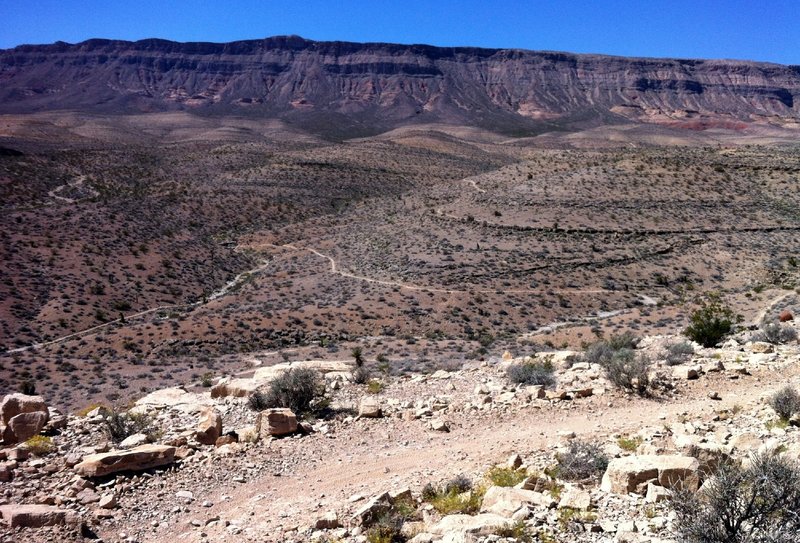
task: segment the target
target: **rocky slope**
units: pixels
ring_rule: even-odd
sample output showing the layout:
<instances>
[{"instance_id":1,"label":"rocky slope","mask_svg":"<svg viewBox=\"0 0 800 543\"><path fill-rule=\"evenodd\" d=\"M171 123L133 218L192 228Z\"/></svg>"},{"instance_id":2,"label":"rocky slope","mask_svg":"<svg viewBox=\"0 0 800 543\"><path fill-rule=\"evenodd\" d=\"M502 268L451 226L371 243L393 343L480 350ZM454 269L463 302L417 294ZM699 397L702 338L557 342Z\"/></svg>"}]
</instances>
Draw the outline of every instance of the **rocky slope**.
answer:
<instances>
[{"instance_id":1,"label":"rocky slope","mask_svg":"<svg viewBox=\"0 0 800 543\"><path fill-rule=\"evenodd\" d=\"M473 125L516 134L629 119L651 121L697 129L719 126L736 129L743 122L797 123L800 112L800 67L740 61L629 58L499 49L457 48L373 43L315 42L293 36L227 43L179 43L154 39L131 42L93 39L79 44L26 45L0 52L0 113L15 113L57 109L73 109L108 113L186 109L204 113L275 115L317 132L342 136L376 132L409 123L442 121Z\"/></svg>"},{"instance_id":2,"label":"rocky slope","mask_svg":"<svg viewBox=\"0 0 800 543\"><path fill-rule=\"evenodd\" d=\"M667 500L668 490L683 487L695 492L723 459L745 460L754 451L774 451L790 463L800 456L800 419L795 417L782 424L765 399L786 383L797 386L799 353L796 339L782 346L755 341L747 330L714 349L694 348L681 364L667 366L662 350L680 337L647 337L636 350L652 357L662 386L655 398L643 399L616 391L596 363L574 361L576 353L552 352L535 355L557 367L554 389L509 383L506 368L522 361L506 355L459 369L397 379L381 375L382 391L352 382L350 362L311 361L257 368L252 378L224 379L209 389L193 392L178 388L159 390L140 399L129 413L138 413L149 425L122 441L110 444L102 407L66 417L34 396L10 395L0 403L0 420L11 421L28 413L46 413L44 420L28 421L47 436L0 448L0 479L5 483L0 501L0 541L152 541L336 541L362 543L379 541L380 517L389 512L403 525L391 541L436 542L602 542L673 543L675 517ZM246 408L245 395L285 371L302 367L317 370L325 379L331 410L328 416L300 421L278 409L256 413ZM562 459L587 442L609 463L577 478L569 474ZM464 487L462 494L441 494L446 481Z\"/></svg>"}]
</instances>

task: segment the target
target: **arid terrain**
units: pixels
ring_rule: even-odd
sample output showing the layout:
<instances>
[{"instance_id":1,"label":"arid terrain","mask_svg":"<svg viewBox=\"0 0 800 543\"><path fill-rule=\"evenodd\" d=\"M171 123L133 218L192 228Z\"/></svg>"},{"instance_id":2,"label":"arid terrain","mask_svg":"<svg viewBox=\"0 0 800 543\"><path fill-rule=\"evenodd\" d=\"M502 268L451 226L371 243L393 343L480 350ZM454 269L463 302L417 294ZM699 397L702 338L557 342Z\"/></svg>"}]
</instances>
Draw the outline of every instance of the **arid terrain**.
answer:
<instances>
[{"instance_id":1,"label":"arid terrain","mask_svg":"<svg viewBox=\"0 0 800 543\"><path fill-rule=\"evenodd\" d=\"M22 391L42 396L33 411L47 413L52 448L31 456L24 445L0 450L1 506L22 503L64 507L81 520L66 527L0 532L1 542L101 539L110 541L367 541L369 521L351 516L369 498L391 489L411 488L417 506L407 530L439 537L414 541L478 541L437 525L445 514L422 498L423 487L466 473L475 480L516 452L530 474L548 467L575 435L600 442L612 458L670 453L689 458L688 445L713 442L738 458L776 443L798 457L798 429L787 421L778 429L766 399L785 382L798 384L798 341L760 342L755 328L800 311L800 78L797 67L745 62L641 59L497 50L313 42L293 37L228 44L176 44L159 40L23 46L0 54L0 396ZM581 501L590 491L594 519L563 520L554 511L588 509L549 502L514 520L527 522L527 540L503 524L504 541L666 541L673 518L662 503L580 484ZM245 405L251 392L271 385L262 374L307 364L325 376L326 407L291 437L277 439ZM135 406L161 427L146 440L171 449L169 467L113 477L80 472L81 458L122 446L103 432L107 417ZM654 361L653 392L641 396L617 390L597 362L585 359L587 346L625 333L644 339L635 347ZM712 349L695 344L679 364L668 363L667 354L709 293L717 293L739 318L733 339ZM544 392L509 381L506 369L526 356L553 359L557 381ZM230 442L204 443L193 431L208 409L218 414ZM362 357L376 381L358 382L354 359ZM636 435L634 449L619 449L618 438ZM365 414L374 398L383 417Z\"/></svg>"}]
</instances>

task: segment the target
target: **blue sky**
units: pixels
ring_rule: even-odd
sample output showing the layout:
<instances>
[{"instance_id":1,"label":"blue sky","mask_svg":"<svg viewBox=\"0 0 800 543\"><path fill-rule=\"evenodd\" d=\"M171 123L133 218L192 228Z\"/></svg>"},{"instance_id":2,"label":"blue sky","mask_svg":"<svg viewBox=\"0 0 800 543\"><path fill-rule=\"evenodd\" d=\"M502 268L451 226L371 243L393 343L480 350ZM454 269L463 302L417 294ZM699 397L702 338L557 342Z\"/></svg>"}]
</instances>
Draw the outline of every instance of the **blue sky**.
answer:
<instances>
[{"instance_id":1,"label":"blue sky","mask_svg":"<svg viewBox=\"0 0 800 543\"><path fill-rule=\"evenodd\" d=\"M95 37L133 40L154 37L183 41L229 41L292 34L318 40L375 41L453 46L463 45L659 57L704 58L731 58L800 64L800 0L638 0L568 0L556 1L464 0L460 1L376 0L329 1L313 0L241 0L217 1L181 0L139 1L93 0L0 0L0 49L27 43L76 42Z\"/></svg>"}]
</instances>

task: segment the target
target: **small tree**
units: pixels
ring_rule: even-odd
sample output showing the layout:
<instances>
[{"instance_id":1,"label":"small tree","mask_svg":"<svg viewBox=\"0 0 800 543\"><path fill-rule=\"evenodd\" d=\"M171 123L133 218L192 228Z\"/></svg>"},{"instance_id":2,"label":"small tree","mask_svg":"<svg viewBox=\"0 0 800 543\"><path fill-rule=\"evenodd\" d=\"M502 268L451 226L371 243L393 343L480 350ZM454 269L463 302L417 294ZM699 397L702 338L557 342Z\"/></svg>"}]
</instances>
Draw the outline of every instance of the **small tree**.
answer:
<instances>
[{"instance_id":1,"label":"small tree","mask_svg":"<svg viewBox=\"0 0 800 543\"><path fill-rule=\"evenodd\" d=\"M705 347L712 347L718 344L720 340L731 332L734 324L742 320L741 316L736 315L728 306L724 305L719 294L711 293L703 302L701 307L692 313L689 325L684 332L686 336Z\"/></svg>"}]
</instances>

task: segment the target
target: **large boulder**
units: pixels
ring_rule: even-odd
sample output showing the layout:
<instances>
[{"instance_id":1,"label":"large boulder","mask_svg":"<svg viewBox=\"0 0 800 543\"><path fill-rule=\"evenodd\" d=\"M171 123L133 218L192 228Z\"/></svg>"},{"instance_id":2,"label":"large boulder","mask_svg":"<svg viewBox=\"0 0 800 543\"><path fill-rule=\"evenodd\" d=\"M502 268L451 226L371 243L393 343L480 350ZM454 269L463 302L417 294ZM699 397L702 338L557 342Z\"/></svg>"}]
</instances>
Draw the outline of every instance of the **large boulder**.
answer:
<instances>
[{"instance_id":1,"label":"large boulder","mask_svg":"<svg viewBox=\"0 0 800 543\"><path fill-rule=\"evenodd\" d=\"M38 528L50 526L62 525L76 521L74 515L66 510L47 505L2 505L0 508L0 515L5 523L12 528L20 527L23 528Z\"/></svg>"},{"instance_id":2,"label":"large boulder","mask_svg":"<svg viewBox=\"0 0 800 543\"><path fill-rule=\"evenodd\" d=\"M298 428L298 423L296 415L290 409L282 408L274 408L262 411L257 415L256 422L256 426L259 436L263 437L287 435L296 432Z\"/></svg>"},{"instance_id":3,"label":"large boulder","mask_svg":"<svg viewBox=\"0 0 800 543\"><path fill-rule=\"evenodd\" d=\"M684 488L692 490L697 490L699 486L699 463L696 458L676 455L641 455L616 458L611 461L602 479L601 487L603 491L621 494L636 493L645 495L648 483L655 483L665 488L670 489Z\"/></svg>"},{"instance_id":4,"label":"large boulder","mask_svg":"<svg viewBox=\"0 0 800 543\"><path fill-rule=\"evenodd\" d=\"M38 434L47 423L49 419L49 412L46 404L41 396L32 396L16 393L5 396L0 404L0 418L3 440L6 445L18 443Z\"/></svg>"},{"instance_id":5,"label":"large boulder","mask_svg":"<svg viewBox=\"0 0 800 543\"><path fill-rule=\"evenodd\" d=\"M176 447L154 444L152 445L145 445L131 449L113 451L86 456L74 469L80 475L86 477L98 477L125 471L138 471L171 464L175 458Z\"/></svg>"},{"instance_id":6,"label":"large boulder","mask_svg":"<svg viewBox=\"0 0 800 543\"><path fill-rule=\"evenodd\" d=\"M208 407L204 407L200 413L200 419L195 436L196 440L200 443L206 445L214 445L222 433L222 418L218 412L212 408Z\"/></svg>"},{"instance_id":7,"label":"large boulder","mask_svg":"<svg viewBox=\"0 0 800 543\"><path fill-rule=\"evenodd\" d=\"M34 412L21 413L11 418L3 432L3 440L6 444L19 443L39 434L46 425L48 418L48 412L36 411Z\"/></svg>"},{"instance_id":8,"label":"large boulder","mask_svg":"<svg viewBox=\"0 0 800 543\"><path fill-rule=\"evenodd\" d=\"M211 388L210 393L210 398L237 397L243 398L249 396L257 390L261 386L265 383L254 379L242 378L237 379L223 380Z\"/></svg>"}]
</instances>

